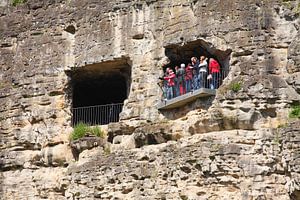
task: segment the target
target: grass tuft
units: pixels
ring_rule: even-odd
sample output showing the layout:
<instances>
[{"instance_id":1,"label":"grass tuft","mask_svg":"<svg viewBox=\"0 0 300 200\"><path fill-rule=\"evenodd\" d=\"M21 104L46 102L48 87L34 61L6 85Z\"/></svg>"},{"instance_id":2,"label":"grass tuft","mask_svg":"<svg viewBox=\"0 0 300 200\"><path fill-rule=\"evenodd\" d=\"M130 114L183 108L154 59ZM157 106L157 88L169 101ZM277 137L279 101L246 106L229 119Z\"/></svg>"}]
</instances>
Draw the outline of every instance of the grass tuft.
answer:
<instances>
[{"instance_id":1,"label":"grass tuft","mask_svg":"<svg viewBox=\"0 0 300 200\"><path fill-rule=\"evenodd\" d=\"M294 105L296 106L292 106L292 109L289 113L289 118L300 118L300 105Z\"/></svg>"},{"instance_id":2,"label":"grass tuft","mask_svg":"<svg viewBox=\"0 0 300 200\"><path fill-rule=\"evenodd\" d=\"M101 129L101 128L97 126L93 127L91 127L88 125L81 122L75 126L73 131L70 137L71 140L76 140L81 138L87 135L87 134L91 134L96 136L99 137L103 138L104 137L104 133Z\"/></svg>"},{"instance_id":3,"label":"grass tuft","mask_svg":"<svg viewBox=\"0 0 300 200\"><path fill-rule=\"evenodd\" d=\"M242 85L240 82L234 82L230 84L230 89L234 92L238 92L240 89L241 91Z\"/></svg>"},{"instance_id":4,"label":"grass tuft","mask_svg":"<svg viewBox=\"0 0 300 200\"><path fill-rule=\"evenodd\" d=\"M27 0L12 0L12 5L15 6L25 3Z\"/></svg>"}]
</instances>

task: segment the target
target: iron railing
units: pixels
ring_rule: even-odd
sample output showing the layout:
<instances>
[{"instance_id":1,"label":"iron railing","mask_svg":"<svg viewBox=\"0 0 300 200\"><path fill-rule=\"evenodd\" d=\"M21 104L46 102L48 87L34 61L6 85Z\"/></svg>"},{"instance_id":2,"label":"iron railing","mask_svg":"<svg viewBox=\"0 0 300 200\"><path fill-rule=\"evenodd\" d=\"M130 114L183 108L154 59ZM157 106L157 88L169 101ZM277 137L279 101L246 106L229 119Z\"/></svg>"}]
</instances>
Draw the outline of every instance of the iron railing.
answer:
<instances>
[{"instance_id":1,"label":"iron railing","mask_svg":"<svg viewBox=\"0 0 300 200\"><path fill-rule=\"evenodd\" d=\"M211 74L203 73L196 76L195 74L192 79L188 82L186 79L183 83L179 83L179 80L175 81L175 86L172 87L168 86L168 85L167 81L163 81L163 82L159 84L161 86L163 93L163 99L171 99L182 95L202 88L213 89L217 89L222 85L223 81L227 76L228 74L228 70L223 70L222 72L216 73Z\"/></svg>"},{"instance_id":2,"label":"iron railing","mask_svg":"<svg viewBox=\"0 0 300 200\"><path fill-rule=\"evenodd\" d=\"M119 120L119 115L121 112L123 107L123 103L119 103L115 104L99 105L94 106L82 107L73 108L72 111L72 125L74 126L79 123L81 122L90 125L101 125L108 124L112 122L118 122Z\"/></svg>"}]
</instances>

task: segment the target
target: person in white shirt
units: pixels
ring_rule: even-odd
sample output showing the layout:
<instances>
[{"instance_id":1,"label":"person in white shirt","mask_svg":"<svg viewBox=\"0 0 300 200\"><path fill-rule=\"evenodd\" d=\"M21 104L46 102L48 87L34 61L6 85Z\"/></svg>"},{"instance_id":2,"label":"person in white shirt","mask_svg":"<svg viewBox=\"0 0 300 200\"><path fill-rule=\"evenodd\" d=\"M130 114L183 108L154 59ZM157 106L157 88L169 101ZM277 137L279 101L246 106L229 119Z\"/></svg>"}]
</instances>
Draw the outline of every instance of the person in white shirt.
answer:
<instances>
[{"instance_id":1,"label":"person in white shirt","mask_svg":"<svg viewBox=\"0 0 300 200\"><path fill-rule=\"evenodd\" d=\"M206 82L207 78L207 74L208 68L207 58L205 56L201 56L200 58L199 71L198 80L199 78L200 88L208 87L207 86L207 80Z\"/></svg>"}]
</instances>

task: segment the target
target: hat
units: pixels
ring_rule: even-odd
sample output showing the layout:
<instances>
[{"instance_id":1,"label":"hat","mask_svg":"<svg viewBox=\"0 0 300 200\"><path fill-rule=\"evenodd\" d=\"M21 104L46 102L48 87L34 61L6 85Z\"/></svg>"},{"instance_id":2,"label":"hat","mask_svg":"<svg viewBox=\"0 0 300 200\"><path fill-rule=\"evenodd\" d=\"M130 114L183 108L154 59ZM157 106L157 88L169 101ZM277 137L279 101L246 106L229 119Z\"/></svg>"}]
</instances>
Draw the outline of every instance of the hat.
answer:
<instances>
[{"instance_id":1,"label":"hat","mask_svg":"<svg viewBox=\"0 0 300 200\"><path fill-rule=\"evenodd\" d=\"M182 69L183 68L185 67L185 64L182 64L180 65Z\"/></svg>"}]
</instances>

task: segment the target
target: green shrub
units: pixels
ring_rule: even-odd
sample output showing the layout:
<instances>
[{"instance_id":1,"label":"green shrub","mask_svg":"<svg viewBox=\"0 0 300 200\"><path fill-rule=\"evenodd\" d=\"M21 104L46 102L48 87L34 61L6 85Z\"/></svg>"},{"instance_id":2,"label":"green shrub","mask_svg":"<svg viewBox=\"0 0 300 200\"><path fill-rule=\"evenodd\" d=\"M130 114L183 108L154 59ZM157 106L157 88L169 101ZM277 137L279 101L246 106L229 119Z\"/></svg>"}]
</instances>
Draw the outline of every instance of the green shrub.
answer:
<instances>
[{"instance_id":1,"label":"green shrub","mask_svg":"<svg viewBox=\"0 0 300 200\"><path fill-rule=\"evenodd\" d=\"M27 0L12 0L12 5L15 6L25 3Z\"/></svg>"},{"instance_id":2,"label":"green shrub","mask_svg":"<svg viewBox=\"0 0 300 200\"><path fill-rule=\"evenodd\" d=\"M292 106L292 109L289 113L289 117L292 118L300 118L300 105L294 105L296 106Z\"/></svg>"},{"instance_id":3,"label":"green shrub","mask_svg":"<svg viewBox=\"0 0 300 200\"><path fill-rule=\"evenodd\" d=\"M98 137L104 137L103 131L102 131L100 127L96 126L94 127L92 127L90 131L91 131L92 134Z\"/></svg>"},{"instance_id":4,"label":"green shrub","mask_svg":"<svg viewBox=\"0 0 300 200\"><path fill-rule=\"evenodd\" d=\"M240 90L241 90L241 89L242 86L240 82L233 82L232 84L231 82L230 88L232 91L237 92Z\"/></svg>"},{"instance_id":5,"label":"green shrub","mask_svg":"<svg viewBox=\"0 0 300 200\"><path fill-rule=\"evenodd\" d=\"M72 140L76 140L81 138L85 136L86 136L87 133L89 133L98 137L104 137L104 134L100 127L97 126L93 127L88 126L88 125L81 122L75 126L70 138Z\"/></svg>"}]
</instances>

